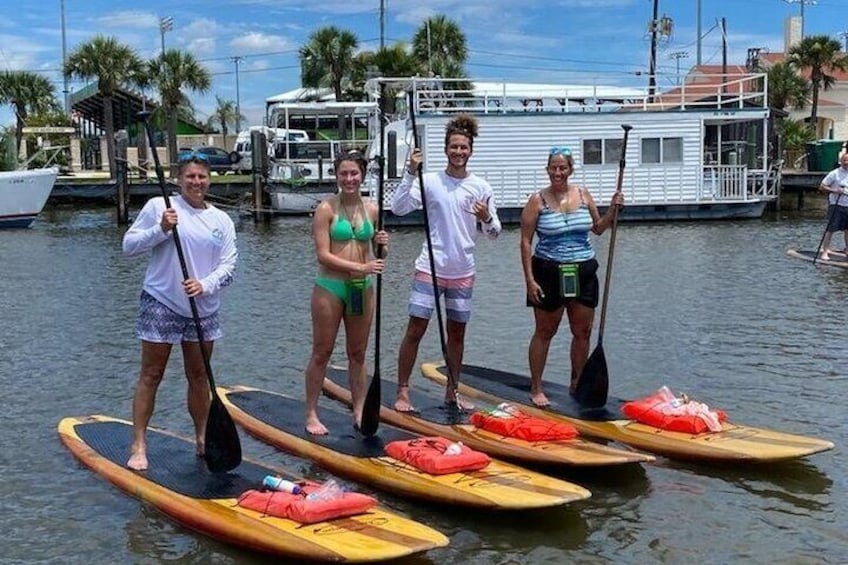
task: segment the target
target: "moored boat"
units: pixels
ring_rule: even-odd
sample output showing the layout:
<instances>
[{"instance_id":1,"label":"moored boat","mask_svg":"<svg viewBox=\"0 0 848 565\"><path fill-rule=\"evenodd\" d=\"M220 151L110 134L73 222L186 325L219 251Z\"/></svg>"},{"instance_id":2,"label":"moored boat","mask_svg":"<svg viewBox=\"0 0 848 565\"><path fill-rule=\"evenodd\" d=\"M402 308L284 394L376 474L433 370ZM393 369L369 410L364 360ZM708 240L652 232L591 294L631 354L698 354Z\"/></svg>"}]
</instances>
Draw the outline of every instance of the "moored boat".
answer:
<instances>
[{"instance_id":1,"label":"moored boat","mask_svg":"<svg viewBox=\"0 0 848 565\"><path fill-rule=\"evenodd\" d=\"M0 172L0 228L26 228L34 221L45 205L58 175L58 167L27 170L4 171Z\"/></svg>"}]
</instances>

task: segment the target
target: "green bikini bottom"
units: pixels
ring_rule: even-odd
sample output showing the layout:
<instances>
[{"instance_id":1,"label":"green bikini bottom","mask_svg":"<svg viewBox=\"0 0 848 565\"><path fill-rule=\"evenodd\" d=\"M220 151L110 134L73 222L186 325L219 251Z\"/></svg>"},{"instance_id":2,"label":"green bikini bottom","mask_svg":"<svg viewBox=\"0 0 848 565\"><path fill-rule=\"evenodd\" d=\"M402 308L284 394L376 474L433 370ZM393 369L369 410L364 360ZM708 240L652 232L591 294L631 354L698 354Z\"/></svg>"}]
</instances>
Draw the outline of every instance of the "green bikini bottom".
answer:
<instances>
[{"instance_id":1,"label":"green bikini bottom","mask_svg":"<svg viewBox=\"0 0 848 565\"><path fill-rule=\"evenodd\" d=\"M348 280L338 279L322 276L317 276L315 282L318 287L322 288L338 298L344 305L348 305L350 301L351 290L354 290L352 286L352 281L359 281L363 280L349 279ZM365 277L365 289L370 288L373 283L372 277Z\"/></svg>"}]
</instances>

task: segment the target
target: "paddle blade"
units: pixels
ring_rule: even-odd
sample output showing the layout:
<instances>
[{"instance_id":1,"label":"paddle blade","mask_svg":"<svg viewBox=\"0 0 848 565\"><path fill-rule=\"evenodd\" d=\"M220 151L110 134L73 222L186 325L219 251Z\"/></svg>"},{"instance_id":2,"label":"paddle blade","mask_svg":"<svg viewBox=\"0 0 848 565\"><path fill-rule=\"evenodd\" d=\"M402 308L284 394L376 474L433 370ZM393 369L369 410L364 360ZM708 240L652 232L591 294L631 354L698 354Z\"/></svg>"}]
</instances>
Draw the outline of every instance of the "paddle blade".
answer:
<instances>
[{"instance_id":1,"label":"paddle blade","mask_svg":"<svg viewBox=\"0 0 848 565\"><path fill-rule=\"evenodd\" d=\"M601 344L599 344L589 357L579 377L576 389L572 395L581 406L591 408L598 408L604 406L607 402L609 379L606 358Z\"/></svg>"},{"instance_id":2,"label":"paddle blade","mask_svg":"<svg viewBox=\"0 0 848 565\"><path fill-rule=\"evenodd\" d=\"M210 472L215 473L227 472L236 468L241 463L242 455L240 442L236 426L219 397L214 395L211 404L205 432L205 461Z\"/></svg>"},{"instance_id":3,"label":"paddle blade","mask_svg":"<svg viewBox=\"0 0 848 565\"><path fill-rule=\"evenodd\" d=\"M365 399L360 427L360 431L364 436L369 437L375 435L378 429L380 419L379 415L381 403L381 378L376 372L373 376Z\"/></svg>"}]
</instances>

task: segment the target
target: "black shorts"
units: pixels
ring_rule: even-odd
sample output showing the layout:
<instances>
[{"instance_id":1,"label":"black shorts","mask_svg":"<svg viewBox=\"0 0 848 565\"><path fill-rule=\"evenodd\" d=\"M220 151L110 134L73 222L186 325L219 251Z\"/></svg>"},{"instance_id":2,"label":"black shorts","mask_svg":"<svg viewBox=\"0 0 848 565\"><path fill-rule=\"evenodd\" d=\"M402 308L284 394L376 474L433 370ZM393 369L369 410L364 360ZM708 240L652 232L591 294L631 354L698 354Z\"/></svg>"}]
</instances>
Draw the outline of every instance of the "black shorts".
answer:
<instances>
[{"instance_id":1,"label":"black shorts","mask_svg":"<svg viewBox=\"0 0 848 565\"><path fill-rule=\"evenodd\" d=\"M828 209L829 219L827 227L827 232L836 232L848 230L848 207L835 204L830 204Z\"/></svg>"},{"instance_id":2,"label":"black shorts","mask_svg":"<svg viewBox=\"0 0 848 565\"><path fill-rule=\"evenodd\" d=\"M546 311L554 311L573 300L592 308L596 308L599 302L599 283L597 275L598 263L594 258L578 263L579 294L574 298L565 298L561 297L559 263L533 256L531 262L533 277L542 289L544 296L540 304L536 304L527 299L527 306L539 308Z\"/></svg>"}]
</instances>

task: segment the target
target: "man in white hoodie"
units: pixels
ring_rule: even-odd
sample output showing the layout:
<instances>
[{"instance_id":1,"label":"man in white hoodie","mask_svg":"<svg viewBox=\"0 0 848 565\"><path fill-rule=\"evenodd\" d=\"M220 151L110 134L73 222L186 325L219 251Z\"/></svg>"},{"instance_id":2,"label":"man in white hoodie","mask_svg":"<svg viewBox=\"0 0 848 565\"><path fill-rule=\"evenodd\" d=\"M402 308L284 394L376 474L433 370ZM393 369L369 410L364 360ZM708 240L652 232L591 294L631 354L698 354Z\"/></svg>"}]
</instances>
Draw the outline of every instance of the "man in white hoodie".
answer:
<instances>
[{"instance_id":1,"label":"man in white hoodie","mask_svg":"<svg viewBox=\"0 0 848 565\"><path fill-rule=\"evenodd\" d=\"M487 237L495 239L501 230L491 186L483 179L467 171L467 163L473 151L473 142L477 134L477 121L469 115L459 115L446 125L445 153L449 161L445 170L423 174L423 179L438 294L445 297L448 368L451 376L445 394L445 403L458 403L463 409L471 406L460 401L457 390L463 355L465 328L470 316L475 269L474 253L478 221ZM414 411L409 395L409 381L416 359L420 342L426 331L436 303L428 244L426 240L415 263L416 267L409 304L409 321L398 355L398 385L395 409L399 411ZM417 148L411 153L409 164L392 200L392 213L402 216L422 207L422 195L417 176L422 160L421 150Z\"/></svg>"}]
</instances>

